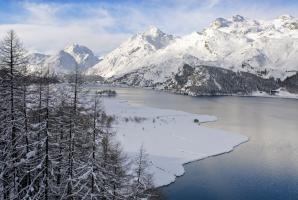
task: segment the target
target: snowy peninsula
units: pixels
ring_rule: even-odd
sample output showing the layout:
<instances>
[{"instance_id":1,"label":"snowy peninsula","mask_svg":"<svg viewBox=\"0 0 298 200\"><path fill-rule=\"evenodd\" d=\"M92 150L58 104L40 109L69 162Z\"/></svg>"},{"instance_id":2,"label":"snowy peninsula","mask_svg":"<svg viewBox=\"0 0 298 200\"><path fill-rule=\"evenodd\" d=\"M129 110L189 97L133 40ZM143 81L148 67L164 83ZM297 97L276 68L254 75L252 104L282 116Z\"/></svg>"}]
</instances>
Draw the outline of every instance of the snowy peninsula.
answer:
<instances>
[{"instance_id":1,"label":"snowy peninsula","mask_svg":"<svg viewBox=\"0 0 298 200\"><path fill-rule=\"evenodd\" d=\"M116 116L116 122L114 128L117 133L116 137L123 147L124 150L128 155L133 156L138 152L142 144L148 154L151 165L149 169L153 176L154 186L158 187L169 184L174 181L176 177L184 174L183 164L209 157L232 151L235 147L244 142L248 141L247 137L242 135L226 132L221 130L213 129L206 127L201 123L215 121L218 119L213 116L192 114L184 112L172 110L167 110L148 107L131 106L128 102L109 98L103 98L103 104L106 110L107 114Z\"/></svg>"}]
</instances>

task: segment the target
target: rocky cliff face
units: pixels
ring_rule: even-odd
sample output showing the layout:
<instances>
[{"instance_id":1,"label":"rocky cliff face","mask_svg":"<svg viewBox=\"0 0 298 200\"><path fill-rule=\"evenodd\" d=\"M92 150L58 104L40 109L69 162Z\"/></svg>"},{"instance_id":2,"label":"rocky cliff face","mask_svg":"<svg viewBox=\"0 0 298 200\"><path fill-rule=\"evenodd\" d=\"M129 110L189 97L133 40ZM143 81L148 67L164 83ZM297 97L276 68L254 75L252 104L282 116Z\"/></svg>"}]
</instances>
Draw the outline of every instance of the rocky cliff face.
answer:
<instances>
[{"instance_id":1,"label":"rocky cliff face","mask_svg":"<svg viewBox=\"0 0 298 200\"><path fill-rule=\"evenodd\" d=\"M281 81L281 86L285 87L289 92L294 93L298 93L298 71L296 74L290 77L289 77L282 82Z\"/></svg>"},{"instance_id":2,"label":"rocky cliff face","mask_svg":"<svg viewBox=\"0 0 298 200\"><path fill-rule=\"evenodd\" d=\"M205 95L231 95L235 94L244 95L250 95L254 91L263 91L269 93L273 90L277 89L281 86L280 82L272 78L268 79L265 79L254 74L246 72L234 72L234 71L217 67L205 66L202 65L193 67L185 64L177 74L173 74L166 82L155 82L146 80L143 76L147 73L144 68L141 73L137 71L123 76L116 79L110 79L109 81L114 83L134 86L151 87L163 90L170 90L177 93L185 94L194 96Z\"/></svg>"},{"instance_id":3,"label":"rocky cliff face","mask_svg":"<svg viewBox=\"0 0 298 200\"><path fill-rule=\"evenodd\" d=\"M192 67L188 65L184 65L181 71L177 74L174 77L168 84L168 88L173 89L178 92L180 92L192 95L230 95L235 94L248 95L255 91L263 91L269 93L279 87L278 83L273 78L267 79L262 78L253 74L245 72L233 72L233 71L216 67L202 66Z\"/></svg>"}]
</instances>

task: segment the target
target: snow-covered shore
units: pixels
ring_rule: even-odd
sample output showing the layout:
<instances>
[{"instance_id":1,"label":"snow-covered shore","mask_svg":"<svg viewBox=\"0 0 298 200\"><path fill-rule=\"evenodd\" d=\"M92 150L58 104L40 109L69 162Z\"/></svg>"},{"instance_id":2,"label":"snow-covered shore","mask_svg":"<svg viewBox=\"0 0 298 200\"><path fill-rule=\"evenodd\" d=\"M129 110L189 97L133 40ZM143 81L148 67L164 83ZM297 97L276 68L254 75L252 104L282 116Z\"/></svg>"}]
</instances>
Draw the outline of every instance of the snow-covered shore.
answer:
<instances>
[{"instance_id":1,"label":"snow-covered shore","mask_svg":"<svg viewBox=\"0 0 298 200\"><path fill-rule=\"evenodd\" d=\"M278 89L276 94L272 95L268 94L267 93L258 91L254 92L253 93L251 96L256 97L260 97L277 98L281 98L294 99L298 99L298 94L291 93L285 90L279 89Z\"/></svg>"},{"instance_id":2,"label":"snow-covered shore","mask_svg":"<svg viewBox=\"0 0 298 200\"><path fill-rule=\"evenodd\" d=\"M177 176L183 175L184 171L183 164L197 160L231 151L238 145L249 140L246 136L230 133L224 131L205 127L194 122L195 119L198 119L200 123L206 122L217 121L216 117L212 116L192 114L184 112L172 110L167 110L148 107L139 107L130 105L128 102L110 98L103 98L103 104L108 114L113 115L117 117L117 122L114 127L116 132L118 141L122 144L124 151L129 155L133 156L138 152L142 144L149 155L149 159L151 164L150 169L153 175L154 185L157 187L169 184L174 181Z\"/></svg>"}]
</instances>

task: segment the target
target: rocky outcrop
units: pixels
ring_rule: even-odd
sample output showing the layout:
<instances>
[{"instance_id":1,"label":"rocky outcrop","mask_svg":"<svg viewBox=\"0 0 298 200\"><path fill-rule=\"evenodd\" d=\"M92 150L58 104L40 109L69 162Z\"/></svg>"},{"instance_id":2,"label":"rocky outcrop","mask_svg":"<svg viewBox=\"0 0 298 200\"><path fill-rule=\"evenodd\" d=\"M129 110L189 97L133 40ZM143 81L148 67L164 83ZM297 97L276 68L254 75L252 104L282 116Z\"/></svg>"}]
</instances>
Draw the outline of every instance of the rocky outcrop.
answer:
<instances>
[{"instance_id":1,"label":"rocky outcrop","mask_svg":"<svg viewBox=\"0 0 298 200\"><path fill-rule=\"evenodd\" d=\"M186 64L182 69L183 69L179 74L175 75L175 79L168 84L170 88L176 90L177 92L181 92L193 95L226 95L239 94L248 95L255 91L263 91L268 93L272 90L278 89L279 85L273 78L269 79L265 79L250 73L244 72L233 72L233 71L217 67L203 66L192 67Z\"/></svg>"},{"instance_id":2,"label":"rocky outcrop","mask_svg":"<svg viewBox=\"0 0 298 200\"><path fill-rule=\"evenodd\" d=\"M289 92L294 93L298 93L298 71L296 74L292 76L285 79L281 84L284 88L285 87Z\"/></svg>"}]
</instances>

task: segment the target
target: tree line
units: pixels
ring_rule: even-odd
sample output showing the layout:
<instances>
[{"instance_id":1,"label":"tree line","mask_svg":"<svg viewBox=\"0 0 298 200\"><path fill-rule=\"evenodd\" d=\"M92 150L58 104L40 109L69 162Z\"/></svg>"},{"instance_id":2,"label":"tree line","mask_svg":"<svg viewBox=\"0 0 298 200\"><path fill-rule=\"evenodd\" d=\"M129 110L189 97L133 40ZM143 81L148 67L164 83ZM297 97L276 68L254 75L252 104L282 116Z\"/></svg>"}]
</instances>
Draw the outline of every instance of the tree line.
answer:
<instances>
[{"instance_id":1,"label":"tree line","mask_svg":"<svg viewBox=\"0 0 298 200\"><path fill-rule=\"evenodd\" d=\"M152 180L151 176L147 171L148 165L147 156L142 146L138 155L133 161L124 154L119 143L114 138L115 133L113 129L114 117L106 115L98 94L92 94L87 104L82 98L81 79L78 67L67 84L54 84L50 77L49 66L42 66L38 75L33 81L27 73L28 60L27 53L18 37L14 31L9 31L0 44L0 198L5 200L16 199L36 200L41 199L50 200L57 199L77 200L75 199L107 200L130 199L135 200L151 197Z\"/></svg>"}]
</instances>

